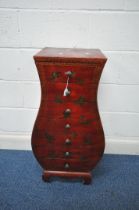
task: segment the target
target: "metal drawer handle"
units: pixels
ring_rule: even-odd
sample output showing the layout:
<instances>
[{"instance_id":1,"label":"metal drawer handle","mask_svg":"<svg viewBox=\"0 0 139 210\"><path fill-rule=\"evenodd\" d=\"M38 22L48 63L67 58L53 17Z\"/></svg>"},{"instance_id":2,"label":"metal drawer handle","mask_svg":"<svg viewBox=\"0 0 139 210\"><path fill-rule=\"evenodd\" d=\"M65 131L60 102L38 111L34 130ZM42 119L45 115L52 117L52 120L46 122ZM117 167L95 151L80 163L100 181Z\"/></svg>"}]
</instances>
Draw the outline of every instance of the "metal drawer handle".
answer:
<instances>
[{"instance_id":1,"label":"metal drawer handle","mask_svg":"<svg viewBox=\"0 0 139 210\"><path fill-rule=\"evenodd\" d=\"M64 166L65 169L69 169L70 167L70 166L67 162Z\"/></svg>"},{"instance_id":2,"label":"metal drawer handle","mask_svg":"<svg viewBox=\"0 0 139 210\"><path fill-rule=\"evenodd\" d=\"M65 142L65 144L70 145L71 144L71 140L70 139L66 139Z\"/></svg>"},{"instance_id":3,"label":"metal drawer handle","mask_svg":"<svg viewBox=\"0 0 139 210\"><path fill-rule=\"evenodd\" d=\"M71 113L71 111L68 107L65 111L67 113Z\"/></svg>"},{"instance_id":4,"label":"metal drawer handle","mask_svg":"<svg viewBox=\"0 0 139 210\"><path fill-rule=\"evenodd\" d=\"M66 124L65 127L66 129L67 127L67 129L71 127L70 124Z\"/></svg>"},{"instance_id":5,"label":"metal drawer handle","mask_svg":"<svg viewBox=\"0 0 139 210\"><path fill-rule=\"evenodd\" d=\"M66 109L63 113L65 118L69 117L71 113L71 110L70 109Z\"/></svg>"},{"instance_id":6,"label":"metal drawer handle","mask_svg":"<svg viewBox=\"0 0 139 210\"><path fill-rule=\"evenodd\" d=\"M71 156L70 155L70 152L65 152L64 156L67 157Z\"/></svg>"},{"instance_id":7,"label":"metal drawer handle","mask_svg":"<svg viewBox=\"0 0 139 210\"><path fill-rule=\"evenodd\" d=\"M67 79L66 86L64 90L63 96L67 96L71 93L70 92L68 88L69 81L70 77L73 73L71 71L68 71L64 73L68 76Z\"/></svg>"},{"instance_id":8,"label":"metal drawer handle","mask_svg":"<svg viewBox=\"0 0 139 210\"><path fill-rule=\"evenodd\" d=\"M68 88L65 88L63 96L67 96L70 95L70 90L69 92Z\"/></svg>"},{"instance_id":9,"label":"metal drawer handle","mask_svg":"<svg viewBox=\"0 0 139 210\"><path fill-rule=\"evenodd\" d=\"M70 91L68 89L69 80L69 76L68 75L66 86L64 90L63 96L66 96L70 94Z\"/></svg>"},{"instance_id":10,"label":"metal drawer handle","mask_svg":"<svg viewBox=\"0 0 139 210\"><path fill-rule=\"evenodd\" d=\"M71 76L73 73L70 71L65 72L66 75Z\"/></svg>"}]
</instances>

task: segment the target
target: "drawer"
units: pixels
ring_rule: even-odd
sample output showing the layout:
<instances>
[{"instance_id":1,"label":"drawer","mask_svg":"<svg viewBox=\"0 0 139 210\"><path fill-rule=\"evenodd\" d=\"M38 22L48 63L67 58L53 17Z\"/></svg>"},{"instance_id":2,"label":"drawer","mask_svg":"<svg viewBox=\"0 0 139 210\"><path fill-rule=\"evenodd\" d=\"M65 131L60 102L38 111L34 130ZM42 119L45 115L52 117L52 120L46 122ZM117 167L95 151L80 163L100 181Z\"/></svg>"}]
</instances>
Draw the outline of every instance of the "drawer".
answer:
<instances>
[{"instance_id":1,"label":"drawer","mask_svg":"<svg viewBox=\"0 0 139 210\"><path fill-rule=\"evenodd\" d=\"M75 116L67 117L69 118L64 118L63 116L60 118L56 118L55 115L50 115L50 117L49 118L45 117L45 115L39 118L40 122L38 126L38 128L47 128L47 130L52 130L56 132L59 130L60 132L62 131L64 133L68 133L68 131L70 131L74 129L77 129L79 132L82 128L84 131L93 129L93 126L95 126L97 121L100 119L94 114L95 115L91 114L88 118L85 114L85 113L80 115Z\"/></svg>"},{"instance_id":2,"label":"drawer","mask_svg":"<svg viewBox=\"0 0 139 210\"><path fill-rule=\"evenodd\" d=\"M73 83L83 85L83 84L92 83L98 83L99 77L100 79L101 68L98 66L91 64L93 65L86 65L82 64L72 65L56 64L52 64L43 62L37 64L40 70L39 75L40 73L41 81L52 83L59 82L66 82L67 76L67 72L71 71L71 77L70 75L69 83Z\"/></svg>"},{"instance_id":3,"label":"drawer","mask_svg":"<svg viewBox=\"0 0 139 210\"><path fill-rule=\"evenodd\" d=\"M50 147L50 145L48 146L42 146L36 147L35 146L34 151L35 149L38 156L40 160L40 158L44 159L42 158L54 159L58 158L73 159L79 159L81 154L81 152L78 147L72 148L74 147L67 148L63 146L60 147L60 146L56 144L52 144L54 145Z\"/></svg>"},{"instance_id":4,"label":"drawer","mask_svg":"<svg viewBox=\"0 0 139 210\"><path fill-rule=\"evenodd\" d=\"M90 84L82 86L72 83L71 85L71 82L68 86L68 91L69 89L70 93L68 96L64 96L64 91L66 87L66 83L55 83L51 84L45 83L45 86L42 87L42 99L45 101L52 101L55 103L61 104L72 101L73 102L76 104L81 106L82 105L86 102L92 102L96 101L97 95L97 86L94 84Z\"/></svg>"},{"instance_id":5,"label":"drawer","mask_svg":"<svg viewBox=\"0 0 139 210\"><path fill-rule=\"evenodd\" d=\"M62 104L62 105L57 104L53 105L53 103L48 101L48 103L43 103L41 104L41 108L40 117L47 119L45 120L58 119L69 119L76 118L80 119L77 121L82 122L88 119L89 120L90 118L94 120L97 119L98 119L99 115L98 116L97 108L96 104L90 103L86 103L83 105L82 106L78 106L74 104L71 102Z\"/></svg>"},{"instance_id":6,"label":"drawer","mask_svg":"<svg viewBox=\"0 0 139 210\"><path fill-rule=\"evenodd\" d=\"M79 131L78 130L74 131L73 130L67 134L62 133L62 132L58 134L55 131L51 132L45 129L46 130L41 130L41 129L39 130L34 130L33 137L34 142L33 143L34 147L44 147L50 149L57 146L62 147L66 149L75 148L79 148L91 146L98 147L104 140L104 135L102 132L98 132L97 134L91 130L92 131L83 132L83 129Z\"/></svg>"},{"instance_id":7,"label":"drawer","mask_svg":"<svg viewBox=\"0 0 139 210\"><path fill-rule=\"evenodd\" d=\"M54 159L59 158L72 159L83 160L90 159L92 156L100 154L100 152L98 152L103 150L103 144L101 143L102 144L96 143L98 144L90 145L83 145L73 146L73 145L70 147L61 146L57 144L49 145L38 146L34 147L34 149L36 152L38 157L43 159L44 158Z\"/></svg>"},{"instance_id":8,"label":"drawer","mask_svg":"<svg viewBox=\"0 0 139 210\"><path fill-rule=\"evenodd\" d=\"M100 158L101 157L97 156L94 155L89 161L87 160L88 161L79 160L71 159L73 160L61 159L40 159L39 161L42 165L45 170L62 171L90 171L96 164Z\"/></svg>"},{"instance_id":9,"label":"drawer","mask_svg":"<svg viewBox=\"0 0 139 210\"><path fill-rule=\"evenodd\" d=\"M45 118L38 119L40 118L37 119L39 123L36 126L36 127L38 130L42 130L46 132L51 136L53 134L57 136L59 136L63 135L68 136L74 133L78 133L76 134L83 133L92 132L96 134L98 134L102 129L99 119L94 121L93 120L86 124L80 124L75 120L74 119L70 120L62 120L64 119L54 120L55 119L48 120ZM67 127L68 124L68 129Z\"/></svg>"},{"instance_id":10,"label":"drawer","mask_svg":"<svg viewBox=\"0 0 139 210\"><path fill-rule=\"evenodd\" d=\"M92 149L92 145L94 149L97 148L99 148L99 146L103 145L104 137L102 134L97 135L92 132L83 133L79 132L80 133L70 132L72 133L68 135L54 136L54 141L52 143L53 145L51 146L59 146L60 148L62 147L69 150L70 149L74 148L83 149L88 149L88 150ZM45 143L47 141L49 145L49 142L47 138L47 137L45 137L44 140Z\"/></svg>"}]
</instances>

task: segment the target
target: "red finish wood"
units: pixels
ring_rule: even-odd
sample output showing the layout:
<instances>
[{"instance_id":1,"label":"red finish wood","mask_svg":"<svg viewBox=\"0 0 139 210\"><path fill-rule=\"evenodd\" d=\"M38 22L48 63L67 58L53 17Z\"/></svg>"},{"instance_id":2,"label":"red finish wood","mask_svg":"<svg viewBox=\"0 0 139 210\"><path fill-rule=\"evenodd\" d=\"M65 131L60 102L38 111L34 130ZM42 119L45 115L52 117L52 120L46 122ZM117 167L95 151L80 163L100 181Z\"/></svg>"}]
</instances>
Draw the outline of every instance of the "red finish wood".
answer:
<instances>
[{"instance_id":1,"label":"red finish wood","mask_svg":"<svg viewBox=\"0 0 139 210\"><path fill-rule=\"evenodd\" d=\"M37 54L34 57L36 61L48 61L57 62L55 61L61 62L65 62L69 63L69 62L73 63L75 62L80 64L81 63L90 63L92 64L97 63L101 64L100 63L104 64L105 61L106 63L106 58L99 49L90 49L66 48L49 48L47 47L42 50Z\"/></svg>"},{"instance_id":2,"label":"red finish wood","mask_svg":"<svg viewBox=\"0 0 139 210\"><path fill-rule=\"evenodd\" d=\"M96 96L97 94L96 89L97 85L91 84L86 84L85 82L84 91L82 91L83 86L72 83L70 83L69 86L68 86L71 91L71 94L67 97L65 98L63 95L63 91L65 88L66 84L64 83L56 83L50 84L46 82L45 86L44 84L43 86L42 95L44 96L43 99L43 100L52 101L54 102L55 101L58 99L61 99L61 105L66 103L69 102L73 102L75 103L79 98L81 95L84 98L85 102L92 102L96 101ZM65 80L66 82L66 79Z\"/></svg>"},{"instance_id":3,"label":"red finish wood","mask_svg":"<svg viewBox=\"0 0 139 210\"><path fill-rule=\"evenodd\" d=\"M75 178L83 179L85 185L86 184L90 184L91 182L91 174L87 172L71 172L55 171L47 171L49 170L45 171L44 172L42 176L43 180L49 182L51 177L56 176L57 176L64 178L76 179Z\"/></svg>"},{"instance_id":4,"label":"red finish wood","mask_svg":"<svg viewBox=\"0 0 139 210\"><path fill-rule=\"evenodd\" d=\"M98 81L97 75L99 78L99 72L102 70L95 64L90 65L88 64L87 66L79 63L77 66L76 64L73 68L72 64L64 63L62 65L62 69L61 67L61 63L55 63L55 65L52 64L54 63L48 62L37 62L37 67L40 68L41 68L41 74L40 76L44 78L47 78L47 82L54 85L55 82L61 82L65 83L67 77L65 73L67 71L72 71L73 73L72 77L70 78L69 83L79 84L80 85L89 83L94 84L92 83L96 84ZM57 72L57 78L56 76L53 80L52 76L52 72ZM42 79L42 84L45 86L47 84L44 79L43 81ZM80 78L81 80L78 79Z\"/></svg>"},{"instance_id":5,"label":"red finish wood","mask_svg":"<svg viewBox=\"0 0 139 210\"><path fill-rule=\"evenodd\" d=\"M40 79L41 87L41 101L39 111L34 126L32 134L32 148L36 158L44 170L43 179L47 182L51 176L57 176L70 178L74 178L80 177L84 178L85 182L89 184L91 180L90 172L95 166L101 158L103 154L105 145L104 134L98 110L97 101L97 92L99 81L106 59L100 50L69 49L45 48L34 57ZM62 96L65 88L68 76L64 73L71 71L71 75L69 79L68 89L70 90L70 95L66 96ZM70 114L65 113L66 109L70 109ZM64 127L69 124L70 128ZM71 142L66 142L67 138Z\"/></svg>"}]
</instances>

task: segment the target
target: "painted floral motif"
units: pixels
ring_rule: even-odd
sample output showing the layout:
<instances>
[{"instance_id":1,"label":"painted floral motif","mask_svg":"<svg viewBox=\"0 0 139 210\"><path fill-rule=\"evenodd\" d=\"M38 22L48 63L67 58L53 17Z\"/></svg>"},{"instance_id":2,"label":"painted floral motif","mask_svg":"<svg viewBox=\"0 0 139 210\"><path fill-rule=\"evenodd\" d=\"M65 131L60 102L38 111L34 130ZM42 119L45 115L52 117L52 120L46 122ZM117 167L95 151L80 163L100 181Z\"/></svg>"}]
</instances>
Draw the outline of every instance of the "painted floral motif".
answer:
<instances>
[{"instance_id":1,"label":"painted floral motif","mask_svg":"<svg viewBox=\"0 0 139 210\"><path fill-rule=\"evenodd\" d=\"M90 119L86 119L84 115L81 115L79 118L79 122L82 124L86 125L90 124L92 120Z\"/></svg>"},{"instance_id":2,"label":"painted floral motif","mask_svg":"<svg viewBox=\"0 0 139 210\"><path fill-rule=\"evenodd\" d=\"M63 103L63 99L62 101L61 96L57 95L56 94L55 101L57 103Z\"/></svg>"},{"instance_id":3,"label":"painted floral motif","mask_svg":"<svg viewBox=\"0 0 139 210\"><path fill-rule=\"evenodd\" d=\"M54 80L60 77L60 72L52 72L50 79L53 80Z\"/></svg>"},{"instance_id":4,"label":"painted floral motif","mask_svg":"<svg viewBox=\"0 0 139 210\"><path fill-rule=\"evenodd\" d=\"M45 136L46 140L50 143L54 140L54 137L47 132L45 132Z\"/></svg>"},{"instance_id":5,"label":"painted floral motif","mask_svg":"<svg viewBox=\"0 0 139 210\"><path fill-rule=\"evenodd\" d=\"M49 158L54 159L52 158L56 158L56 154L53 152L49 152L48 157Z\"/></svg>"},{"instance_id":6,"label":"painted floral motif","mask_svg":"<svg viewBox=\"0 0 139 210\"><path fill-rule=\"evenodd\" d=\"M85 144L90 145L92 144L92 140L88 138L89 139L85 139Z\"/></svg>"},{"instance_id":7,"label":"painted floral motif","mask_svg":"<svg viewBox=\"0 0 139 210\"><path fill-rule=\"evenodd\" d=\"M80 160L83 161L87 159L85 156L80 156Z\"/></svg>"},{"instance_id":8,"label":"painted floral motif","mask_svg":"<svg viewBox=\"0 0 139 210\"><path fill-rule=\"evenodd\" d=\"M85 102L85 97L81 96L76 100L75 99L75 103L81 105L83 105Z\"/></svg>"},{"instance_id":9,"label":"painted floral motif","mask_svg":"<svg viewBox=\"0 0 139 210\"><path fill-rule=\"evenodd\" d=\"M80 78L77 78L75 82L77 84L82 85L84 82L84 80Z\"/></svg>"},{"instance_id":10,"label":"painted floral motif","mask_svg":"<svg viewBox=\"0 0 139 210\"><path fill-rule=\"evenodd\" d=\"M84 143L87 145L92 145L92 139L93 141L92 136L93 135L89 133L88 132L84 138Z\"/></svg>"},{"instance_id":11,"label":"painted floral motif","mask_svg":"<svg viewBox=\"0 0 139 210\"><path fill-rule=\"evenodd\" d=\"M77 134L74 130L71 134L71 138L75 139L77 136Z\"/></svg>"}]
</instances>

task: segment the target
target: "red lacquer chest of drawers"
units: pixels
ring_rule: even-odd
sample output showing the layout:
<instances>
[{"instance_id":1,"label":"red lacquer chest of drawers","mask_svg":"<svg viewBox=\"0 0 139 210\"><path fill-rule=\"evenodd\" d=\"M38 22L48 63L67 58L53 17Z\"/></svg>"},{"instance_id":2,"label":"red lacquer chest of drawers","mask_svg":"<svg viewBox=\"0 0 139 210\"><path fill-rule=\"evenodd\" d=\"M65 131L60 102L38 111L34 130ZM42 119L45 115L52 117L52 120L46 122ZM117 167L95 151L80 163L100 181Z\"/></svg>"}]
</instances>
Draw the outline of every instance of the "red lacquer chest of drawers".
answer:
<instances>
[{"instance_id":1,"label":"red lacquer chest of drawers","mask_svg":"<svg viewBox=\"0 0 139 210\"><path fill-rule=\"evenodd\" d=\"M104 150L105 143L104 138L104 134L98 110L97 101L97 91L100 78L102 71L107 59L101 52L100 50L86 49L53 48L52 48L45 48L37 54L34 57L40 80L41 88L41 101L39 111L34 126L32 134L32 149L36 158L44 170L43 179L48 182L51 176L56 176L70 178L82 178L87 185L91 182L91 171L102 157Z\"/></svg>"}]
</instances>

